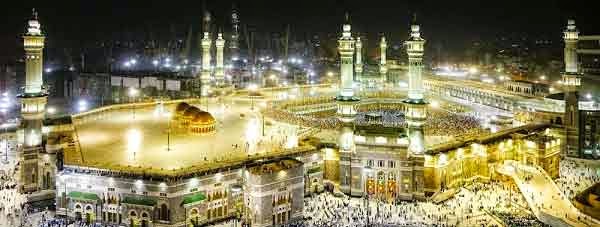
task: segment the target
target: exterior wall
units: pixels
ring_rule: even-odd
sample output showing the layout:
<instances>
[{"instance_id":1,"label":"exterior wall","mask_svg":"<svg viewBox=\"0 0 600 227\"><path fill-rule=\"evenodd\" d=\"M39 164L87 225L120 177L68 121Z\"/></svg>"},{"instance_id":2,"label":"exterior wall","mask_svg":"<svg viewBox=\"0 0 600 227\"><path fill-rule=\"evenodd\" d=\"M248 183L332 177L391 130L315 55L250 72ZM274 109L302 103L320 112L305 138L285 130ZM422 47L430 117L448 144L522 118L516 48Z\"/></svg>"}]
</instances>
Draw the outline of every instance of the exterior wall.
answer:
<instances>
[{"instance_id":1,"label":"exterior wall","mask_svg":"<svg viewBox=\"0 0 600 227\"><path fill-rule=\"evenodd\" d=\"M104 176L90 172L77 173L68 169L60 174L56 184L57 193L56 202L58 215L65 215L71 218L78 218L77 212L84 212L80 217L85 219L85 213L92 213L93 219L117 224L121 223L129 226L133 222L137 226L144 220L151 226L169 225L182 226L188 224L197 219L200 223L234 215L236 211L235 203L237 199L233 197L231 191L233 187L239 185L242 180L242 173L241 169L188 179L177 182L161 182L146 180L139 180L128 178ZM192 203L183 203L185 197L197 193L203 193L206 199ZM95 195L99 199L83 199L69 195L75 192L89 193ZM127 198L134 198L152 201L150 205L137 202L126 202ZM217 209L221 206L221 215L209 215L210 208ZM189 215L194 208L200 218L193 219ZM211 199L211 195L215 195L215 191L221 193L222 198L216 199ZM92 205L92 209L85 210L87 205Z\"/></svg>"},{"instance_id":2,"label":"exterior wall","mask_svg":"<svg viewBox=\"0 0 600 227\"><path fill-rule=\"evenodd\" d=\"M302 219L303 206L304 202L304 167L301 165L291 168L269 173L255 173L252 171L246 171L245 199L247 208L246 215L252 226L268 226L285 223L291 220Z\"/></svg>"}]
</instances>

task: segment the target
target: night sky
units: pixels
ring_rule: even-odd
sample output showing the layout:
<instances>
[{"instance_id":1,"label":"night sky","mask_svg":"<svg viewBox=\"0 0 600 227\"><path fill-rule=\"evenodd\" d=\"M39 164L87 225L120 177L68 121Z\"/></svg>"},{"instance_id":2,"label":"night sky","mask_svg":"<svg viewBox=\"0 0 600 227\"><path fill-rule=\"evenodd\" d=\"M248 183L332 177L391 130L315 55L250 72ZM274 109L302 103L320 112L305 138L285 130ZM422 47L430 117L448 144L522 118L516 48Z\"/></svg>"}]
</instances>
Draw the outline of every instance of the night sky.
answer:
<instances>
[{"instance_id":1,"label":"night sky","mask_svg":"<svg viewBox=\"0 0 600 227\"><path fill-rule=\"evenodd\" d=\"M593 10L598 8L592 5L593 0L560 1L556 0L504 0L500 1L478 0L451 1L447 0L410 1L392 0L387 1L369 0L364 1L314 0L277 1L273 0L247 0L237 2L242 23L249 23L261 31L282 31L286 24L291 24L293 33L324 33L339 32L345 10L350 12L354 31L375 35L384 32L398 41L406 36L411 15L416 12L423 29L425 38L434 42L442 42L449 46L461 46L473 39L490 39L506 35L550 38L559 39L568 18L576 18L579 29L585 34L600 34L600 22ZM70 0L33 2L8 0L11 4L6 4L0 17L3 24L0 34L1 57L14 57L22 50L20 36L33 7L38 9L43 28L48 37L48 41L60 46L74 46L126 31L155 29L161 33L171 25L186 27L193 23L201 24L203 5L202 0L190 1L156 1L120 0L74 1ZM222 0L206 0L206 4L217 24L227 25L232 1Z\"/></svg>"}]
</instances>

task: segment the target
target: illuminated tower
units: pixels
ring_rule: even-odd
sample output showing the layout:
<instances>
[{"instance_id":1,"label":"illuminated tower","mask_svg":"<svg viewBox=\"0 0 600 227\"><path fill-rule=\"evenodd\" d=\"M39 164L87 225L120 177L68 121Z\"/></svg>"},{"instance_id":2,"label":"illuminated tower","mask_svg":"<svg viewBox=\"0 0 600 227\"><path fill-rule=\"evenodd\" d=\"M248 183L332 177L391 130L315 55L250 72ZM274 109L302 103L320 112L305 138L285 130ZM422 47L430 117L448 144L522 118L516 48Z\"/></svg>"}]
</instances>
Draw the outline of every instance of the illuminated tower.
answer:
<instances>
[{"instance_id":1,"label":"illuminated tower","mask_svg":"<svg viewBox=\"0 0 600 227\"><path fill-rule=\"evenodd\" d=\"M231 52L232 59L235 59L239 57L239 15L235 6L235 4L232 10L231 20L232 28L231 39L229 43L229 48Z\"/></svg>"},{"instance_id":2,"label":"illuminated tower","mask_svg":"<svg viewBox=\"0 0 600 227\"><path fill-rule=\"evenodd\" d=\"M340 189L342 192L350 194L352 182L351 177L351 168L350 161L355 148L354 144L353 123L356 113L356 106L359 100L358 97L354 97L353 84L353 68L354 46L355 42L351 35L351 27L348 14L346 14L346 21L343 27L342 37L338 39L341 62L340 74L341 75L339 88L340 92L336 99L338 116L344 125L339 133L340 160L348 160L348 162L340 163Z\"/></svg>"},{"instance_id":3,"label":"illuminated tower","mask_svg":"<svg viewBox=\"0 0 600 227\"><path fill-rule=\"evenodd\" d=\"M581 83L581 79L578 67L577 45L579 38L579 32L576 27L574 20L569 20L568 24L563 36L565 44L564 55L565 67L565 71L562 77L563 82L563 86L565 90L565 120L564 124L566 129L566 147L567 154L574 155L578 155L579 149L579 125L578 92Z\"/></svg>"},{"instance_id":4,"label":"illuminated tower","mask_svg":"<svg viewBox=\"0 0 600 227\"><path fill-rule=\"evenodd\" d=\"M385 82L385 78L387 73L387 67L386 65L387 61L386 57L387 43L384 35L381 37L380 46L380 57L380 73L382 77L382 81L383 79Z\"/></svg>"},{"instance_id":5,"label":"illuminated tower","mask_svg":"<svg viewBox=\"0 0 600 227\"><path fill-rule=\"evenodd\" d=\"M340 81L340 92L338 98L344 100L349 100L354 97L353 84L353 64L354 46L355 42L351 34L351 26L348 21L348 15L346 15L346 22L343 26L343 30L342 37L340 37L338 41L339 47L340 59L341 57L340 72L341 76Z\"/></svg>"},{"instance_id":6,"label":"illuminated tower","mask_svg":"<svg viewBox=\"0 0 600 227\"><path fill-rule=\"evenodd\" d=\"M211 40L209 34L209 32L204 32L204 36L201 41L202 51L202 63L201 78L200 78L202 86L202 96L207 96L208 94L208 90L210 89L211 71L211 53L210 55L211 49L210 51L211 45Z\"/></svg>"},{"instance_id":7,"label":"illuminated tower","mask_svg":"<svg viewBox=\"0 0 600 227\"><path fill-rule=\"evenodd\" d=\"M405 43L407 50L409 61L409 68L408 72L409 76L409 84L408 99L404 101L408 108L406 115L408 125L409 143L409 150L411 154L419 155L423 153L425 149L424 142L423 127L426 117L426 103L424 99L422 75L422 60L424 52L424 48L425 40L421 38L419 25L417 25L415 20L411 26L411 31L409 39Z\"/></svg>"},{"instance_id":8,"label":"illuminated tower","mask_svg":"<svg viewBox=\"0 0 600 227\"><path fill-rule=\"evenodd\" d=\"M356 55L355 72L356 76L355 80L360 82L362 74L363 70L362 55L362 43L359 35L356 40L355 47Z\"/></svg>"},{"instance_id":9,"label":"illuminated tower","mask_svg":"<svg viewBox=\"0 0 600 227\"><path fill-rule=\"evenodd\" d=\"M216 61L215 78L218 85L219 85L223 84L224 80L224 69L223 50L225 45L225 41L223 38L222 33L218 33L218 36L215 42L216 48Z\"/></svg>"},{"instance_id":10,"label":"illuminated tower","mask_svg":"<svg viewBox=\"0 0 600 227\"><path fill-rule=\"evenodd\" d=\"M423 126L426 120L427 109L427 104L424 99L422 79L422 60L424 52L424 48L425 40L420 37L420 28L416 21L416 15L411 26L411 32L409 38L405 43L407 50L409 61L409 68L408 72L409 78L409 85L408 98L404 102L408 111L405 114L406 118L409 144L408 147L408 155L412 165L412 175L411 179L408 183L408 187L413 196L419 199L425 198L424 191L424 184L425 146L425 140Z\"/></svg>"},{"instance_id":11,"label":"illuminated tower","mask_svg":"<svg viewBox=\"0 0 600 227\"><path fill-rule=\"evenodd\" d=\"M42 139L42 124L45 112L45 106L47 102L47 95L43 87L43 81L42 77L44 40L45 38L41 30L41 26L37 18L37 14L34 9L32 19L28 21L28 25L27 32L23 35L25 54L26 76L24 92L20 96L22 104L21 107L21 113L22 121L19 129L23 134L23 145L18 149L19 169L19 189L23 192L33 192L38 190L39 175L38 172L38 154L43 152Z\"/></svg>"}]
</instances>

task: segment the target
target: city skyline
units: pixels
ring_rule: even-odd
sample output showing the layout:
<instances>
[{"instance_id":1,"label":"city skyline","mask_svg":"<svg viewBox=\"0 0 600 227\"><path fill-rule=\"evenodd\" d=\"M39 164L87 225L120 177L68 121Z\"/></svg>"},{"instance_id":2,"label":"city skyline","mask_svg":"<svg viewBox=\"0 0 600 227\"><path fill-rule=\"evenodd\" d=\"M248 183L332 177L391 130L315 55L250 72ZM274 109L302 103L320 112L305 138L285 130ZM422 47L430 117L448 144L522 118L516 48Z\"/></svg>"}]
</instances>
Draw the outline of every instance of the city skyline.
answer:
<instances>
[{"instance_id":1,"label":"city skyline","mask_svg":"<svg viewBox=\"0 0 600 227\"><path fill-rule=\"evenodd\" d=\"M392 1L371 1L367 3L360 1L310 1L294 6L291 2L273 1L260 1L255 3L238 2L236 6L239 12L242 24L251 26L260 32L284 32L288 23L292 29L292 35L298 38L306 38L311 34L331 35L346 11L350 12L355 31L376 38L379 34L386 33L391 41L400 42L407 35L405 31L413 14L417 13L422 24L428 28L423 33L436 37L444 37L444 39L434 38L431 42L436 45L441 45L450 52L456 52L475 41L487 40L502 37L559 40L561 34L552 29L563 24L566 19L577 19L580 27L593 32L598 25L592 10L584 4L570 4L566 1L504 1L500 3L470 1L399 3ZM228 33L231 9L235 1L206 1L171 3L165 3L161 1L127 2L106 1L92 2L69 1L26 6L16 8L3 15L3 21L9 22L0 34L0 38L4 46L3 59L10 60L9 56L19 53L17 34L24 32L20 26L23 21L13 19L26 17L31 8L37 8L45 22L45 32L54 36L48 40L48 47L52 49L75 49L88 47L112 40L125 40L148 39L148 35L157 38L173 37L172 30L177 34L174 38L181 38L187 31L189 26L201 26L204 6L212 13L214 24Z\"/></svg>"},{"instance_id":2,"label":"city skyline","mask_svg":"<svg viewBox=\"0 0 600 227\"><path fill-rule=\"evenodd\" d=\"M152 2L125 2L115 8L115 2L87 4L63 3L51 6L82 15L42 13L44 6L33 8L21 24L23 32L12 31L19 37L19 51L3 53L14 61L0 65L0 226L55 227L69 226L184 227L215 226L221 227L524 226L600 226L600 106L600 35L579 21L590 20L586 13L561 9L563 3L505 5L498 7L469 1L444 3L393 4L370 8L349 0L319 3L301 2L296 7L268 1L244 5L219 13L216 1L202 1L202 11L195 5L160 7ZM536 37L548 28L557 38ZM185 8L193 14L170 11ZM174 20L181 23L165 31ZM508 35L489 35L499 30ZM296 22L281 30L288 20ZM196 19L186 24L184 16ZM512 33L527 28L528 33ZM405 6L410 12L397 12ZM478 33L479 38L464 38Z\"/></svg>"}]
</instances>

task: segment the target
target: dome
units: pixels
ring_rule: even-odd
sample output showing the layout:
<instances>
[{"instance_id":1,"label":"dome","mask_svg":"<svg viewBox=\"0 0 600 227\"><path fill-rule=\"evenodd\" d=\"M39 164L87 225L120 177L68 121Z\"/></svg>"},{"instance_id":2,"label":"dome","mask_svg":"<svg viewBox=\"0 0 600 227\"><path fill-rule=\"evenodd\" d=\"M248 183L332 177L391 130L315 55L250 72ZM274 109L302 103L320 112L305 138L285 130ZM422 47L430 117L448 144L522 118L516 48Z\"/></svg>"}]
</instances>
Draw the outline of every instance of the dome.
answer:
<instances>
[{"instance_id":1,"label":"dome","mask_svg":"<svg viewBox=\"0 0 600 227\"><path fill-rule=\"evenodd\" d=\"M215 120L213 116L208 112L204 111L199 111L199 112L195 114L194 119L193 117L192 122L197 123L207 124L211 124L215 122Z\"/></svg>"},{"instance_id":2,"label":"dome","mask_svg":"<svg viewBox=\"0 0 600 227\"><path fill-rule=\"evenodd\" d=\"M183 112L183 116L186 117L190 117L190 118L195 116L197 113L202 112L197 108L192 106L188 108Z\"/></svg>"},{"instance_id":3,"label":"dome","mask_svg":"<svg viewBox=\"0 0 600 227\"><path fill-rule=\"evenodd\" d=\"M175 109L175 112L178 113L180 113L184 111L190 107L190 105L189 104L185 102L182 102L178 104L177 105Z\"/></svg>"}]
</instances>

